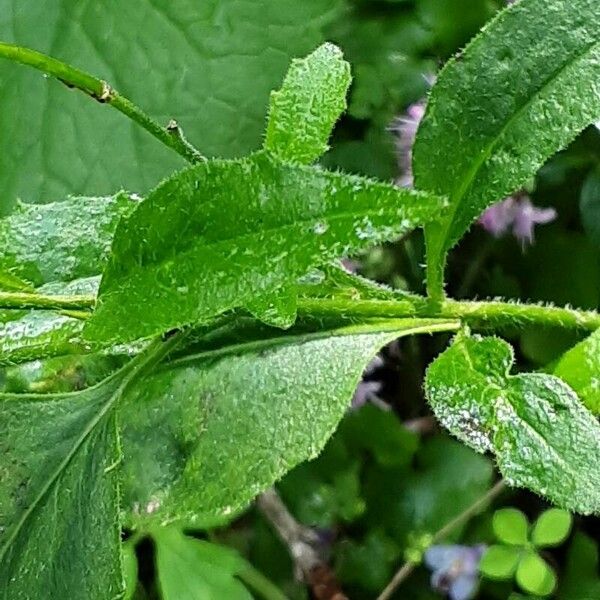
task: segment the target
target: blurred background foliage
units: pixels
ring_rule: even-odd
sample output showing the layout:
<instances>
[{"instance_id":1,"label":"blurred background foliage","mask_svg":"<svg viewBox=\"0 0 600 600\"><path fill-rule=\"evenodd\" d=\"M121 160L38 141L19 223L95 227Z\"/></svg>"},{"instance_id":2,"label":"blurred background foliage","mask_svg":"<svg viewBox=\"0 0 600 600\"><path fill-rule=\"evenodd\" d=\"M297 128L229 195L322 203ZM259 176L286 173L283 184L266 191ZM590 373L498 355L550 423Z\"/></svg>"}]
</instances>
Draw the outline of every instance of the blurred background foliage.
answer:
<instances>
[{"instance_id":1,"label":"blurred background foliage","mask_svg":"<svg viewBox=\"0 0 600 600\"><path fill-rule=\"evenodd\" d=\"M278 87L291 57L304 55L325 39L339 43L353 67L354 77L347 114L339 121L324 165L392 180L402 178L397 152L397 119L426 94L432 77L447 58L460 49L503 4L502 0L137 0L133 2L79 2L75 0L0 0L0 39L34 47L102 76L164 123L176 117L189 139L207 155L240 156L259 147L269 90ZM294 519L314 532L320 549L349 599L375 598L405 559L419 560L432 535L488 491L497 478L491 461L458 444L438 429L423 399L421 384L425 367L448 340L441 336L391 344L366 374L354 404L320 458L295 468L276 487ZM0 211L6 215L17 201L48 202L72 194L106 194L122 188L142 194L183 163L116 113L32 71L3 62L0 66ZM525 246L509 235L496 238L476 224L450 256L448 293L458 297L508 297L598 309L600 296L600 132L593 126L543 168L527 190L535 206L555 208L557 219L536 229L534 243ZM265 575L291 599L308 599L313 592L298 577L289 551L260 511L253 507L226 527L210 532L170 530L150 536L132 532L126 543L125 565L130 598L248 598L244 581L257 597L271 597ZM549 595L564 600L600 599L598 564L599 520L577 517L559 544L538 551L559 582ZM68 357L4 369L0 381L4 391L61 391L91 386L127 358ZM353 259L351 268L366 276L396 288L423 292L424 245L419 232ZM442 541L456 547L454 558L437 587L450 590L462 567L460 549L495 544L494 510L515 506L533 523L548 507L542 499L525 492L507 491ZM504 332L516 349L519 369L545 369L578 339L573 333L540 329ZM451 596L457 600L537 597L512 578L495 579L475 573L471 593ZM406 579L394 597L422 600L444 597L445 591L431 587L432 569L422 564ZM196 543L208 539L235 551Z\"/></svg>"}]
</instances>

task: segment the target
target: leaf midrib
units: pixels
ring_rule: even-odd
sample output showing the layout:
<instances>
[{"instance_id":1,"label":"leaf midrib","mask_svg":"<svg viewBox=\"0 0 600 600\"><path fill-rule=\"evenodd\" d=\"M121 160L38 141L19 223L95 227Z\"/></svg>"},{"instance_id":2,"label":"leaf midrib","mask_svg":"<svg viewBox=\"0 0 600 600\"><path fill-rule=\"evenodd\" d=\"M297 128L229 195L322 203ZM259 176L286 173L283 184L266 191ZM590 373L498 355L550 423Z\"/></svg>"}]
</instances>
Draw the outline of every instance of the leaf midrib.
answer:
<instances>
[{"instance_id":1,"label":"leaf midrib","mask_svg":"<svg viewBox=\"0 0 600 600\"><path fill-rule=\"evenodd\" d=\"M40 400L59 401L63 399L91 393L95 390L114 384L116 379L122 378L98 412L90 421L65 457L56 468L38 494L23 513L0 548L0 560L1 562L28 519L67 467L78 451L100 422L118 401L139 372L154 361L158 360L174 347L179 340L178 336L174 336L168 341L152 347L134 359L127 365L95 386L81 392L75 392L63 394L27 394L26 396ZM19 394L7 394L0 397L0 401L22 400Z\"/></svg>"},{"instance_id":2,"label":"leaf midrib","mask_svg":"<svg viewBox=\"0 0 600 600\"><path fill-rule=\"evenodd\" d=\"M570 59L550 74L528 100L515 111L504 124L497 134L478 156L460 183L449 196L450 209L451 214L443 231L444 241L444 248L447 243L448 233L454 226L456 213L461 202L471 187L482 166L491 156L496 146L512 126L552 83L565 71L583 58L597 46L600 46L600 42L596 40L586 45L582 51L577 53Z\"/></svg>"}]
</instances>

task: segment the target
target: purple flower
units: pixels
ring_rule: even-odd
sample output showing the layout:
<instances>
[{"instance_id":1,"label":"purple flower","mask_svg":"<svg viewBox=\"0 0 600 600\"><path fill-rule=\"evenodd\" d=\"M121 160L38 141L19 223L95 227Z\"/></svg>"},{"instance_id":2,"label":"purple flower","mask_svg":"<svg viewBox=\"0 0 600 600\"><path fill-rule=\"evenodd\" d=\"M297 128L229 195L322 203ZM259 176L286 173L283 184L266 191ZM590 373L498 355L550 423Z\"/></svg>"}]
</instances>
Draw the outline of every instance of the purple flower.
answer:
<instances>
[{"instance_id":1,"label":"purple flower","mask_svg":"<svg viewBox=\"0 0 600 600\"><path fill-rule=\"evenodd\" d=\"M539 208L533 205L527 194L522 193L508 198L489 207L481 216L478 221L480 225L495 237L500 237L511 230L516 239L520 241L523 246L534 243L534 228L536 224L546 224L551 222L558 216L554 208Z\"/></svg>"},{"instance_id":2,"label":"purple flower","mask_svg":"<svg viewBox=\"0 0 600 600\"><path fill-rule=\"evenodd\" d=\"M364 378L358 385L351 402L350 410L357 410L368 402L372 402L378 406L387 408L387 405L376 395L382 390L382 382L375 380L364 381ZM363 378L370 375L384 365L384 360L380 355L376 355L368 365L363 373Z\"/></svg>"},{"instance_id":3,"label":"purple flower","mask_svg":"<svg viewBox=\"0 0 600 600\"><path fill-rule=\"evenodd\" d=\"M481 558L486 548L484 544L474 546L450 545L442 545L432 546L425 552L424 559L426 565L432 570L431 585L433 589L447 595L452 600L468 600L474 596L478 582L478 566Z\"/></svg>"},{"instance_id":4,"label":"purple flower","mask_svg":"<svg viewBox=\"0 0 600 600\"><path fill-rule=\"evenodd\" d=\"M397 132L397 146L399 162L402 173L402 175L397 183L403 187L413 187L412 160L412 150L419 125L424 115L427 103L423 100L409 106L404 116L397 119L392 127L393 131Z\"/></svg>"}]
</instances>

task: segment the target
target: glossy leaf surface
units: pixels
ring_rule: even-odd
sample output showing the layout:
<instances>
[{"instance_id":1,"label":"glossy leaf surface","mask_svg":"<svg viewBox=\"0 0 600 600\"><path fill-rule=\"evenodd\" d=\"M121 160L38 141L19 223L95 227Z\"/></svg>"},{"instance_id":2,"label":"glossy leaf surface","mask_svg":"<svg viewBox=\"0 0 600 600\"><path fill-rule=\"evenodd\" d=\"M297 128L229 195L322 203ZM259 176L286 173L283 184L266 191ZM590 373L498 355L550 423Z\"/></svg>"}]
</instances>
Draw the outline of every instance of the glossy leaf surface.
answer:
<instances>
[{"instance_id":1,"label":"glossy leaf surface","mask_svg":"<svg viewBox=\"0 0 600 600\"><path fill-rule=\"evenodd\" d=\"M210 161L179 173L156 188L131 216L121 222L115 235L111 260L101 283L98 307L85 329L89 340L122 342L150 336L184 325L205 321L228 310L249 305L260 318L264 312L269 323L278 312L277 301L269 300L285 287L285 294L311 268L378 242L391 239L438 216L443 200L363 178L325 171L319 168L282 163L260 153L238 161ZM268 299L257 311L257 299ZM290 321L287 301L284 321Z\"/></svg>"},{"instance_id":2,"label":"glossy leaf surface","mask_svg":"<svg viewBox=\"0 0 600 600\"><path fill-rule=\"evenodd\" d=\"M495 453L499 469L509 484L528 488L573 511L586 514L600 512L600 477L597 466L600 462L600 425L581 403L574 392L560 379L552 375L524 373L512 376L508 374L513 362L512 347L498 338L469 337L462 334L457 336L453 344L432 363L426 375L426 393L436 416L458 438L480 452L491 451Z\"/></svg>"}]
</instances>

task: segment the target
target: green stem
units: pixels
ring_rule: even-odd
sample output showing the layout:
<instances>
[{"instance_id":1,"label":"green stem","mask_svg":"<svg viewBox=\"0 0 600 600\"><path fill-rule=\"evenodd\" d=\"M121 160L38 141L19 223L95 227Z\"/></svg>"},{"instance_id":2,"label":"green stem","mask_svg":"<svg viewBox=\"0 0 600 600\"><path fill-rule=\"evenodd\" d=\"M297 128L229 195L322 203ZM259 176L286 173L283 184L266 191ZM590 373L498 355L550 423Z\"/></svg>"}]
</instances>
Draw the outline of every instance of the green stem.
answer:
<instances>
[{"instance_id":1,"label":"green stem","mask_svg":"<svg viewBox=\"0 0 600 600\"><path fill-rule=\"evenodd\" d=\"M93 308L95 303L95 296L83 296L75 295L71 296L63 295L48 295L24 292L0 292L0 309L49 309L69 311L84 311Z\"/></svg>"},{"instance_id":2,"label":"green stem","mask_svg":"<svg viewBox=\"0 0 600 600\"><path fill-rule=\"evenodd\" d=\"M264 575L249 563L246 563L245 568L238 573L238 577L248 586L252 588L258 595L266 600L288 600L287 596L272 582Z\"/></svg>"},{"instance_id":3,"label":"green stem","mask_svg":"<svg viewBox=\"0 0 600 600\"><path fill-rule=\"evenodd\" d=\"M299 298L298 303L299 314L315 317L329 317L339 315L364 319L378 319L414 317L459 320L475 329L500 329L510 327L521 327L531 325L593 331L600 328L600 314L594 311L588 311L537 304L522 304L515 302L495 300L487 301L461 301L448 299L438 303L426 303L422 297L415 297L410 304L405 297L399 301L389 300L355 300L320 298Z\"/></svg>"},{"instance_id":4,"label":"green stem","mask_svg":"<svg viewBox=\"0 0 600 600\"><path fill-rule=\"evenodd\" d=\"M27 48L0 42L0 57L25 65L30 66L56 78L69 87L78 89L97 101L108 104L138 124L165 145L179 154L189 162L194 163L204 160L203 156L181 135L161 126L147 115L127 98L121 95L106 82L61 61L34 50Z\"/></svg>"},{"instance_id":5,"label":"green stem","mask_svg":"<svg viewBox=\"0 0 600 600\"><path fill-rule=\"evenodd\" d=\"M500 480L482 496L461 513L451 520L433 535L428 546L429 547L443 540L458 527L464 524L481 511L503 491L506 487L504 481ZM420 563L409 560L404 563L376 600L389 600L400 585L409 577Z\"/></svg>"}]
</instances>

